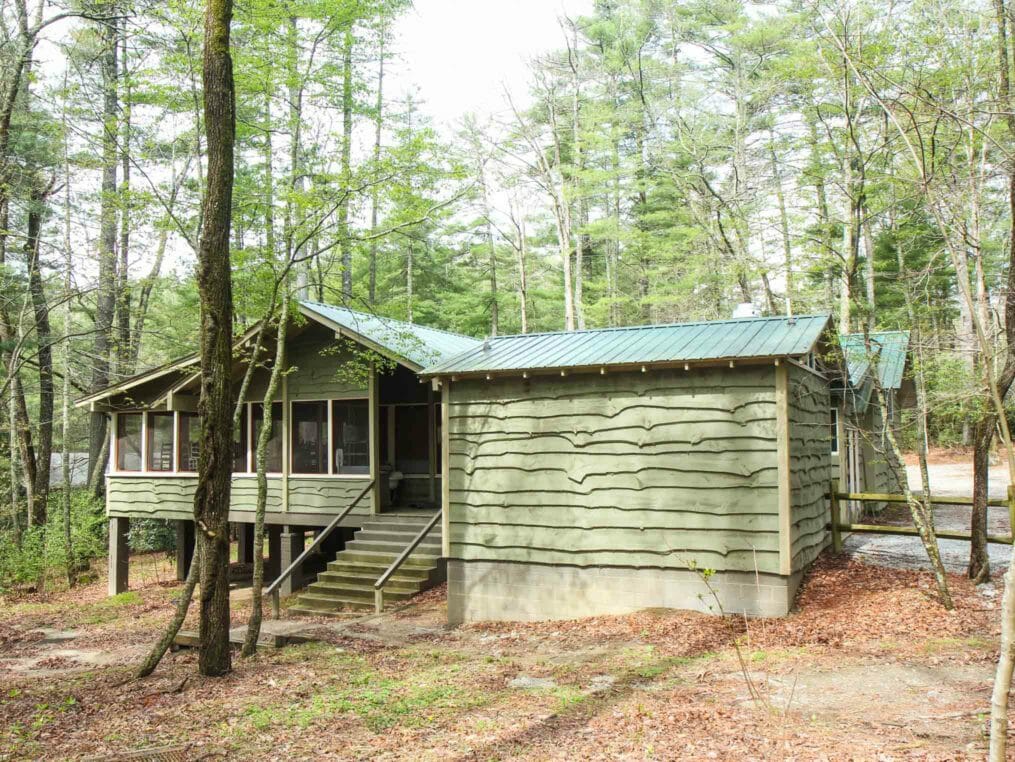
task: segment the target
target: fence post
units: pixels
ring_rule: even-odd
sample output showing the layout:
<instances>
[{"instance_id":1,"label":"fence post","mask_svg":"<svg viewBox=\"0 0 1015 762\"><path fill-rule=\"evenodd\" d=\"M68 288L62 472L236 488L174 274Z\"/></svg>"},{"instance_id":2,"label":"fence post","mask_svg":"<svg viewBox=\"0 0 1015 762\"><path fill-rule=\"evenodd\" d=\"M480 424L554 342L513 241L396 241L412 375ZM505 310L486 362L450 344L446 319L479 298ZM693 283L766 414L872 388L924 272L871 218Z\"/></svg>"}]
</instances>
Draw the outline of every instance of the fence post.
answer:
<instances>
[{"instance_id":1,"label":"fence post","mask_svg":"<svg viewBox=\"0 0 1015 762\"><path fill-rule=\"evenodd\" d=\"M1013 547L1015 547L1015 485L1009 483L1008 488L1008 500L1009 522L1009 539L1012 543Z\"/></svg>"},{"instance_id":2,"label":"fence post","mask_svg":"<svg viewBox=\"0 0 1015 762\"><path fill-rule=\"evenodd\" d=\"M839 489L839 479L833 479L830 501L831 523L833 550L837 553L842 552L842 542L840 525L841 519L838 495Z\"/></svg>"}]
</instances>

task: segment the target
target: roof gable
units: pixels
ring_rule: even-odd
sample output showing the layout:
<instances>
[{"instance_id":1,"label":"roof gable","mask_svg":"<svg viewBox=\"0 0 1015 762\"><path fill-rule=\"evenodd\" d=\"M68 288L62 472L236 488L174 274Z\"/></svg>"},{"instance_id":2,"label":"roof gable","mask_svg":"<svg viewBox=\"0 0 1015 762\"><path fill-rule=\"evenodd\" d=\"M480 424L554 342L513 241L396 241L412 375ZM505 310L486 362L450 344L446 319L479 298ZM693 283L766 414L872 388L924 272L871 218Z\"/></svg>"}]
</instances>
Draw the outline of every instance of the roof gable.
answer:
<instances>
[{"instance_id":1,"label":"roof gable","mask_svg":"<svg viewBox=\"0 0 1015 762\"><path fill-rule=\"evenodd\" d=\"M847 369L850 383L856 388L862 386L867 378L872 362L876 364L879 382L883 389L899 389L902 384L908 351L910 335L908 331L884 331L870 333L871 353L866 349L864 334L840 334L840 341L846 361Z\"/></svg>"},{"instance_id":2,"label":"roof gable","mask_svg":"<svg viewBox=\"0 0 1015 762\"><path fill-rule=\"evenodd\" d=\"M811 351L818 342L829 321L828 314L790 317L744 318L727 320L504 336L491 338L446 360L430 364L423 373L427 375L462 374L513 371L531 371L585 367L643 365L663 363L763 359L804 355Z\"/></svg>"},{"instance_id":3,"label":"roof gable","mask_svg":"<svg viewBox=\"0 0 1015 762\"><path fill-rule=\"evenodd\" d=\"M456 355L480 345L480 340L460 334L336 306L309 301L300 301L299 306L302 314L333 329L350 338L397 360L414 370L420 370L428 365L442 362Z\"/></svg>"}]
</instances>

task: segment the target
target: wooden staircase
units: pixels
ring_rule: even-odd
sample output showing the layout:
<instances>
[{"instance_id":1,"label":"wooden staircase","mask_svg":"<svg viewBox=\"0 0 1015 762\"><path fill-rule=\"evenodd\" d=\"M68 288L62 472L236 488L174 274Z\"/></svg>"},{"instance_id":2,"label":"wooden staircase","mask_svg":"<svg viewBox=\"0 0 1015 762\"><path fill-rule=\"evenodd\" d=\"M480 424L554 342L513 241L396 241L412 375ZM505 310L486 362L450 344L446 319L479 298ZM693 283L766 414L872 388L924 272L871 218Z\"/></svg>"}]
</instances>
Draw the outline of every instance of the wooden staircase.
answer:
<instances>
[{"instance_id":1,"label":"wooden staircase","mask_svg":"<svg viewBox=\"0 0 1015 762\"><path fill-rule=\"evenodd\" d=\"M374 583L432 518L432 513L421 512L380 514L364 520L362 527L313 583L300 593L289 611L293 613L312 616L328 615L350 609L374 609ZM438 523L384 586L384 601L402 601L444 581L445 568L441 553L441 528Z\"/></svg>"}]
</instances>

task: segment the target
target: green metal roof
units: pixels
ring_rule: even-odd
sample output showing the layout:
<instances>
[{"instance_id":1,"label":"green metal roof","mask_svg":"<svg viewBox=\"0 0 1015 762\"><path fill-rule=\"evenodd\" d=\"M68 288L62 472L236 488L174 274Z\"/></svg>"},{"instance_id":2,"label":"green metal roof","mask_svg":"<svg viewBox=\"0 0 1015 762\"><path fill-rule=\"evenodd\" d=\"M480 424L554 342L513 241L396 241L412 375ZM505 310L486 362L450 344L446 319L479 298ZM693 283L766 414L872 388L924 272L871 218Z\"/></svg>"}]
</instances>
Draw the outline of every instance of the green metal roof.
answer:
<instances>
[{"instance_id":1,"label":"green metal roof","mask_svg":"<svg viewBox=\"0 0 1015 762\"><path fill-rule=\"evenodd\" d=\"M879 381L882 388L889 389L897 389L901 387L907 357L910 334L906 331L870 332L871 353L868 353L865 345L864 334L840 334L840 341L846 360L850 383L855 387L861 387L869 372L872 359L876 363Z\"/></svg>"},{"instance_id":2,"label":"green metal roof","mask_svg":"<svg viewBox=\"0 0 1015 762\"><path fill-rule=\"evenodd\" d=\"M804 355L812 350L829 321L828 314L790 317L745 318L716 321L504 336L491 338L449 359L432 364L423 373L427 375L467 374L504 371L543 370L591 366L637 365L659 363L772 358Z\"/></svg>"},{"instance_id":3,"label":"green metal roof","mask_svg":"<svg viewBox=\"0 0 1015 762\"><path fill-rule=\"evenodd\" d=\"M299 304L302 313L368 346L401 360L418 370L431 364L443 362L456 355L478 346L481 342L474 338L463 335L336 306L302 300Z\"/></svg>"}]
</instances>

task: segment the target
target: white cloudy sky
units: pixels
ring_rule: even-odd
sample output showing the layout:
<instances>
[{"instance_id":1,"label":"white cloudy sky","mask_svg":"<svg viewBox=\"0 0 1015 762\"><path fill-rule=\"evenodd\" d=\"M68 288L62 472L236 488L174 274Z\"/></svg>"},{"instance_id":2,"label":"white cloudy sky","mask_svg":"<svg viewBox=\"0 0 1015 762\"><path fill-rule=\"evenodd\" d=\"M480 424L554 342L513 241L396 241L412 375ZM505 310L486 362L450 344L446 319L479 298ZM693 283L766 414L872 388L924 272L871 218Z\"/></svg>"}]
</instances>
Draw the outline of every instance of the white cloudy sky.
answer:
<instances>
[{"instance_id":1,"label":"white cloudy sky","mask_svg":"<svg viewBox=\"0 0 1015 762\"><path fill-rule=\"evenodd\" d=\"M527 85L527 63L532 57L563 46L564 38L558 23L559 16L591 13L593 0L416 0L415 7L401 18L396 30L401 60L393 72L396 89L403 89L415 84L426 104L425 109L440 127L449 128L467 111L482 115L503 111L503 87L507 86L513 94L523 101Z\"/></svg>"}]
</instances>

